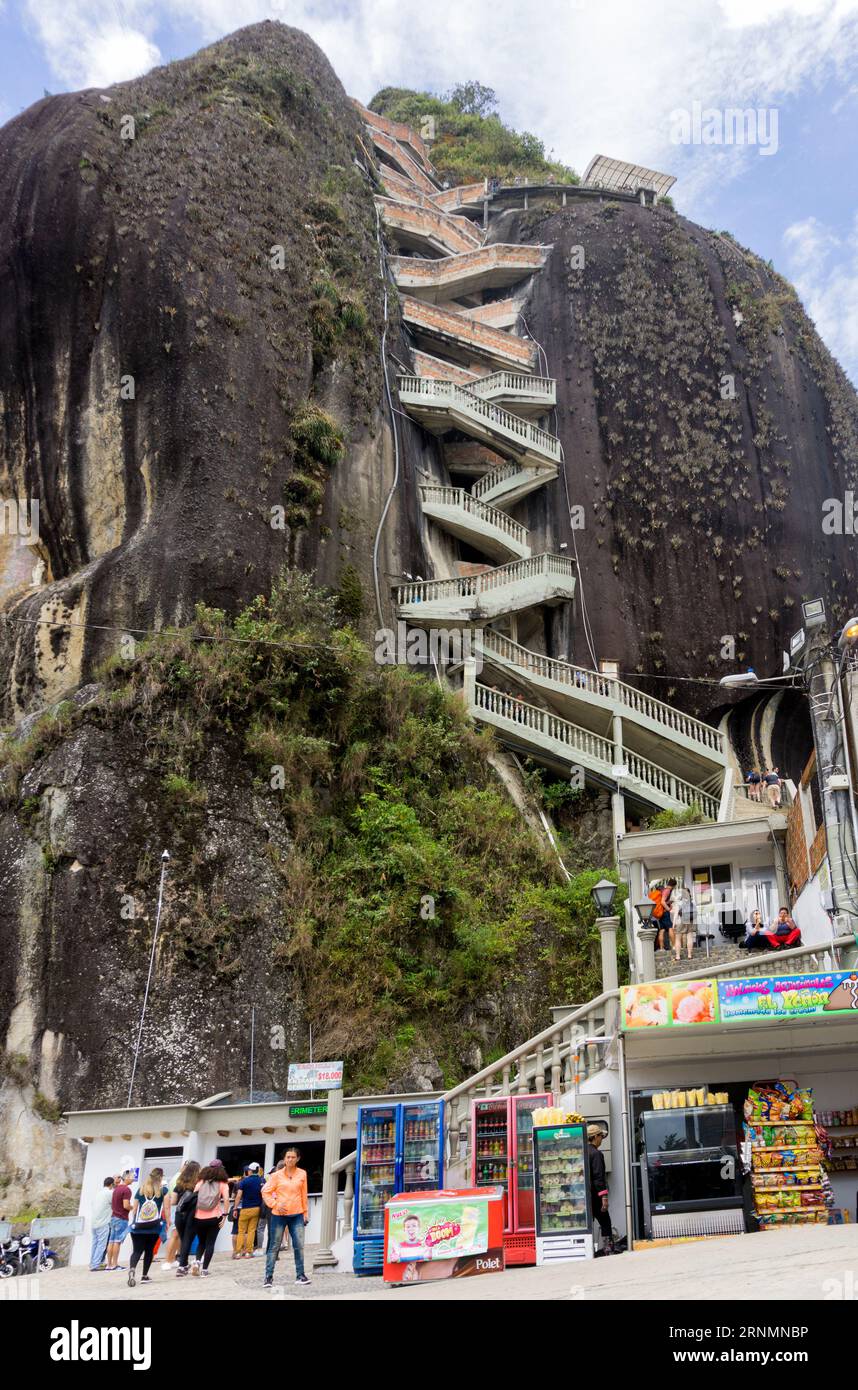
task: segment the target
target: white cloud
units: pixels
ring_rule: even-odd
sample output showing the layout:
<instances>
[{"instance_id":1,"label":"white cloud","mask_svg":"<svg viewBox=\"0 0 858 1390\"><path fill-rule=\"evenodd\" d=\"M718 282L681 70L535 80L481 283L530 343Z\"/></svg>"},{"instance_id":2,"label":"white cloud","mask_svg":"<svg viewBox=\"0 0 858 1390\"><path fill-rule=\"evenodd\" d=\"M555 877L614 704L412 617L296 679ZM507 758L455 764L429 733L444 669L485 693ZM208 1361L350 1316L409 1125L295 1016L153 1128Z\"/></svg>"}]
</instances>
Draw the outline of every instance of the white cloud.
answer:
<instances>
[{"instance_id":1,"label":"white cloud","mask_svg":"<svg viewBox=\"0 0 858 1390\"><path fill-rule=\"evenodd\" d=\"M858 213L851 230L846 236L839 236L814 216L792 224L785 229L783 239L790 275L821 336L853 380L858 382Z\"/></svg>"},{"instance_id":2,"label":"white cloud","mask_svg":"<svg viewBox=\"0 0 858 1390\"><path fill-rule=\"evenodd\" d=\"M704 5L678 0L530 0L348 0L136 0L26 0L53 69L67 81L103 82L120 79L159 59L153 37L161 24L206 43L255 21L271 17L307 31L325 51L348 92L367 101L381 85L444 88L473 77L497 89L503 115L515 126L535 131L558 156L582 170L595 152L616 155L676 172L681 207L699 216L707 214L715 183L738 177L760 157L756 146L672 145L670 113L698 101L705 107L782 107L799 93L834 76L847 85L858 61L858 0L714 0ZM801 136L781 119L780 147ZM118 2L127 27L125 43L116 38Z\"/></svg>"},{"instance_id":3,"label":"white cloud","mask_svg":"<svg viewBox=\"0 0 858 1390\"><path fill-rule=\"evenodd\" d=\"M29 27L35 34L55 75L70 87L102 87L140 75L159 63L161 55L151 36L157 21L158 6L150 0L122 0L121 10L115 0L27 0L26 11Z\"/></svg>"}]
</instances>

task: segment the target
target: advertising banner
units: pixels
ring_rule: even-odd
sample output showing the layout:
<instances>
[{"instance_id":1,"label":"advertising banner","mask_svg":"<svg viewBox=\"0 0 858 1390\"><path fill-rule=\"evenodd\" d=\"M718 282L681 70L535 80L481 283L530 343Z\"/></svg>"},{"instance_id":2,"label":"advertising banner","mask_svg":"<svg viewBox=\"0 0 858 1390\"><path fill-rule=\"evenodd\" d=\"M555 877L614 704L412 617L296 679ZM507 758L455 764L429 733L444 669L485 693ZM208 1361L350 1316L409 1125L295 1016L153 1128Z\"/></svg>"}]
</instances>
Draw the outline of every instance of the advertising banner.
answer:
<instances>
[{"instance_id":1,"label":"advertising banner","mask_svg":"<svg viewBox=\"0 0 858 1390\"><path fill-rule=\"evenodd\" d=\"M822 972L814 975L775 977L756 977L743 980L727 980L720 982L718 988L721 1021L754 1018L793 1018L798 1019L830 1013L853 1013L858 1020L858 972Z\"/></svg>"},{"instance_id":2,"label":"advertising banner","mask_svg":"<svg viewBox=\"0 0 858 1390\"><path fill-rule=\"evenodd\" d=\"M411 1204L407 1199L388 1203L387 1258L390 1262L407 1262L419 1260L438 1260L485 1253L488 1248L488 1205L485 1200L448 1198L434 1203Z\"/></svg>"},{"instance_id":3,"label":"advertising banner","mask_svg":"<svg viewBox=\"0 0 858 1390\"><path fill-rule=\"evenodd\" d=\"M683 1027L718 1022L718 997L713 980L699 980L687 981L665 980L623 987L621 993L622 1028L629 1029L660 1027Z\"/></svg>"},{"instance_id":4,"label":"advertising banner","mask_svg":"<svg viewBox=\"0 0 858 1390\"><path fill-rule=\"evenodd\" d=\"M826 972L789 976L760 976L741 979L677 981L666 980L622 987L621 992L621 1025L623 1029L678 1027L761 1019L801 1019L834 1013L858 1016L858 972Z\"/></svg>"},{"instance_id":5,"label":"advertising banner","mask_svg":"<svg viewBox=\"0 0 858 1390\"><path fill-rule=\"evenodd\" d=\"M289 1065L287 1088L290 1093L308 1091L341 1089L343 1084L343 1061L330 1061L329 1062L295 1063Z\"/></svg>"}]
</instances>

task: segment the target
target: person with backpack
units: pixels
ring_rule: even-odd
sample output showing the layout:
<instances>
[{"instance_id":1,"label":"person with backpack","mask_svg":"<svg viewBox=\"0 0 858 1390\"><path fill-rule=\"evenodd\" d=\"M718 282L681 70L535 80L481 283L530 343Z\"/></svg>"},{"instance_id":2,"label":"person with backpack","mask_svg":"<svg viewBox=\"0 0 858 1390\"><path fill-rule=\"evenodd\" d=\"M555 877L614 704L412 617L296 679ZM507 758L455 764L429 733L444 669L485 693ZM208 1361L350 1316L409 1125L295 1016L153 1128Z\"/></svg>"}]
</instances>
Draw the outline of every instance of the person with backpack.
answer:
<instances>
[{"instance_id":1,"label":"person with backpack","mask_svg":"<svg viewBox=\"0 0 858 1390\"><path fill-rule=\"evenodd\" d=\"M674 892L678 883L675 878L670 878L662 888L661 893L661 903L663 911L659 921L659 933L662 938L662 949L669 951L674 943L673 918Z\"/></svg>"},{"instance_id":2,"label":"person with backpack","mask_svg":"<svg viewBox=\"0 0 858 1390\"><path fill-rule=\"evenodd\" d=\"M776 808L780 806L781 802L781 781L779 775L779 771L777 767L773 767L766 771L764 778L768 800L771 807Z\"/></svg>"},{"instance_id":3,"label":"person with backpack","mask_svg":"<svg viewBox=\"0 0 858 1390\"><path fill-rule=\"evenodd\" d=\"M172 1206L174 1218L174 1228L170 1235L167 1248L167 1259L162 1266L165 1270L172 1267L174 1256L177 1266L177 1274L186 1273L189 1254L194 1239L193 1218L196 1206L196 1184L200 1176L201 1166L196 1160L189 1160L184 1164L177 1177L175 1185Z\"/></svg>"},{"instance_id":4,"label":"person with backpack","mask_svg":"<svg viewBox=\"0 0 858 1390\"><path fill-rule=\"evenodd\" d=\"M219 1232L226 1217L229 1206L229 1190L227 1173L221 1161L216 1160L202 1169L195 1185L196 1205L191 1225L192 1231L198 1242L198 1252L191 1269L192 1276L207 1275ZM187 1274L188 1255L183 1248L177 1275Z\"/></svg>"},{"instance_id":5,"label":"person with backpack","mask_svg":"<svg viewBox=\"0 0 858 1390\"><path fill-rule=\"evenodd\" d=\"M170 1200L169 1191L163 1180L163 1170L154 1168L136 1190L130 1212L129 1226L133 1248L129 1263L128 1286L134 1288L136 1283L136 1268L142 1257L143 1263L142 1282L150 1282L149 1271L160 1235L162 1212L168 1218Z\"/></svg>"}]
</instances>

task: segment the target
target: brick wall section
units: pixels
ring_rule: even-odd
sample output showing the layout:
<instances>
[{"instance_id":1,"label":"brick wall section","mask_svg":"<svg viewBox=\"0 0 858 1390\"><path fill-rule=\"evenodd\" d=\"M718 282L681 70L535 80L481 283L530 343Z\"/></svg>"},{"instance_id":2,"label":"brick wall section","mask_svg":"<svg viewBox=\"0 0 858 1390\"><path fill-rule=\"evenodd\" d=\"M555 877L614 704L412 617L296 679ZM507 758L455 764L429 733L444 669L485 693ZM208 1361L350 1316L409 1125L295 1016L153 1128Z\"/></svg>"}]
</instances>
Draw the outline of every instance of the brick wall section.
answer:
<instances>
[{"instance_id":1,"label":"brick wall section","mask_svg":"<svg viewBox=\"0 0 858 1390\"><path fill-rule=\"evenodd\" d=\"M427 329L449 334L463 345L485 350L530 367L533 361L534 350L528 342L514 337L505 331L469 320L459 314L408 296L402 296L402 310L405 320Z\"/></svg>"},{"instance_id":2,"label":"brick wall section","mask_svg":"<svg viewBox=\"0 0 858 1390\"><path fill-rule=\"evenodd\" d=\"M810 854L805 832L801 798L799 793L789 809L787 817L786 850L787 870L790 884L797 895L811 876L815 873L825 854L825 838L824 825L817 831ZM802 790L807 787L816 770L816 756L813 752L799 780ZM813 862L814 853L819 857Z\"/></svg>"}]
</instances>

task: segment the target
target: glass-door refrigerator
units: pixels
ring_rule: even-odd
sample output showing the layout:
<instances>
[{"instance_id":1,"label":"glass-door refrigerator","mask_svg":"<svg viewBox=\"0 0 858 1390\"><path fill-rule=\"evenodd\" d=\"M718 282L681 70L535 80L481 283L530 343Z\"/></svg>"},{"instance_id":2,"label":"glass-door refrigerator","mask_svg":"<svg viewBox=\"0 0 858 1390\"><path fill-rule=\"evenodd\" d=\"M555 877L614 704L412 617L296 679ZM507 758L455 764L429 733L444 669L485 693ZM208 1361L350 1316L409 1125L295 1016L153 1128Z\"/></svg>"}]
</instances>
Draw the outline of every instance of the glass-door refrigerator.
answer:
<instances>
[{"instance_id":1,"label":"glass-door refrigerator","mask_svg":"<svg viewBox=\"0 0 858 1390\"><path fill-rule=\"evenodd\" d=\"M443 1100L411 1104L403 1104L398 1107L402 1111L401 1130L401 1172L397 1177L397 1193L440 1189L443 1185Z\"/></svg>"},{"instance_id":2,"label":"glass-door refrigerator","mask_svg":"<svg viewBox=\"0 0 858 1390\"><path fill-rule=\"evenodd\" d=\"M742 1174L735 1112L729 1104L643 1112L641 1116L644 1179L643 1194L645 1236L653 1238L721 1232L740 1232L745 1230L742 1193Z\"/></svg>"},{"instance_id":3,"label":"glass-door refrigerator","mask_svg":"<svg viewBox=\"0 0 858 1390\"><path fill-rule=\"evenodd\" d=\"M504 1248L506 1264L534 1264L535 1258L532 1116L534 1109L552 1104L551 1093L539 1093L472 1101L471 1177L473 1187L501 1186L504 1193Z\"/></svg>"},{"instance_id":4,"label":"glass-door refrigerator","mask_svg":"<svg viewBox=\"0 0 858 1390\"><path fill-rule=\"evenodd\" d=\"M354 1242L353 1268L356 1275L380 1274L383 1266L383 1252L385 1205L393 1196L402 1193L440 1189L443 1185L443 1101L360 1107L358 1111L353 1228Z\"/></svg>"},{"instance_id":5,"label":"glass-door refrigerator","mask_svg":"<svg viewBox=\"0 0 858 1390\"><path fill-rule=\"evenodd\" d=\"M543 1264L593 1257L593 1245L586 1124L537 1127L533 1130L536 1206L536 1263Z\"/></svg>"}]
</instances>

